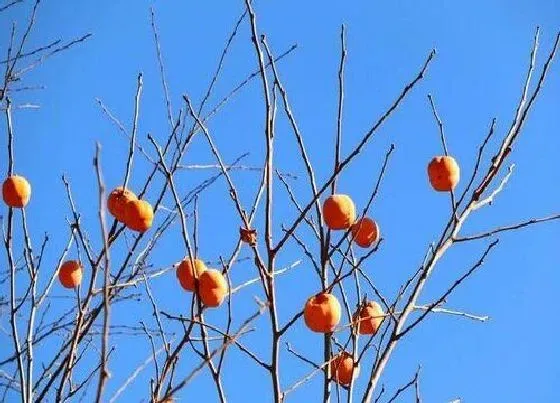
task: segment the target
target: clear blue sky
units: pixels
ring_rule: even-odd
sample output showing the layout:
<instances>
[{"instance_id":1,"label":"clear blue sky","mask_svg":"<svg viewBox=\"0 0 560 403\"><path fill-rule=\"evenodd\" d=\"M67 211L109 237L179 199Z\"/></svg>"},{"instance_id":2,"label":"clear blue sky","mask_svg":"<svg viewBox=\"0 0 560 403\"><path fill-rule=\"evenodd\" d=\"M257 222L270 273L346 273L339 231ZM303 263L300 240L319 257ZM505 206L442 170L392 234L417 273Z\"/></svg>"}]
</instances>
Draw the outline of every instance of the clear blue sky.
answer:
<instances>
[{"instance_id":1,"label":"clear blue sky","mask_svg":"<svg viewBox=\"0 0 560 403\"><path fill-rule=\"evenodd\" d=\"M340 180L340 191L351 194L361 210L391 142L397 146L373 211L386 241L380 251L364 268L384 292L393 296L403 280L419 266L425 247L439 235L448 213L448 197L429 190L424 169L431 156L441 153L438 134L425 95L432 92L447 130L448 146L467 174L471 171L479 143L494 116L500 136L509 127L527 67L529 52L536 25L542 28L539 67L560 25L560 2L553 0L502 0L462 2L443 0L301 2L293 0L255 2L260 24L276 55L297 42L299 48L278 65L321 183L331 168L336 119L340 24L346 24L348 52L343 154L347 153L417 71L432 47L439 52L426 77ZM41 1L36 28L29 41L29 50L58 38L72 38L88 32L95 34L87 43L56 57L26 77L25 85L44 84L45 90L15 94L14 103L33 102L41 105L40 110L18 110L14 116L16 139L16 171L27 176L34 187L28 215L36 249L40 233L49 232L52 242L44 271L51 271L68 236L65 219L69 214L60 175L68 174L80 211L94 242L98 245L97 198L92 159L96 140L102 143L103 169L108 187L116 186L122 177L128 143L96 106L95 97L101 98L124 123L130 128L137 72L145 74L138 139L153 153L145 135L152 132L161 142L167 134L167 121L149 17L149 5L155 7L175 115L185 92L197 103L201 100L228 34L244 7L244 1L166 2L100 0L84 2ZM383 379L388 395L411 378L418 365L422 365L421 390L425 402L447 402L460 396L464 402L550 402L559 400L560 362L557 335L560 323L555 312L560 281L559 224L551 223L504 235L482 269L449 298L447 307L492 317L488 324L435 314L398 346ZM534 112L509 160L517 165L509 184L493 205L474 215L465 227L464 234L558 212L560 173L556 163L560 149L560 66L556 63ZM260 82L254 81L208 125L227 162L248 151L245 165L261 164L263 112ZM222 180L201 196L201 254L209 261L230 253L240 225ZM278 257L279 268L304 258L300 266L278 280L281 321L290 318L319 287L310 264L295 246ZM231 402L265 401L270 379L233 347L228 354L223 384ZM257 65L247 23L243 25L225 62L224 72L208 105L213 105ZM487 242L455 246L441 262L419 302L429 303L477 259ZM118 348L110 365L112 375L106 392L108 397L149 354L149 343L144 336L115 336ZM303 203L310 195L289 127L282 116L277 131L277 161L279 169L301 175L293 185ZM162 309L176 314L188 312L188 300L172 273L151 283ZM149 261L156 267L166 267L184 256L179 224L174 226ZM307 331L300 320L286 338L299 351L320 362L323 338ZM125 303L114 309L114 324L137 325L140 318L154 325L147 308L139 308L137 303ZM216 399L206 370L180 395L181 401ZM5 55L10 20L17 20L20 32L29 8L19 6L0 16L0 54ZM283 387L287 387L310 370L283 349ZM244 339L260 356L267 357L268 322L264 317L255 324L260 330ZM252 200L258 177L253 171L234 174L244 204ZM151 367L145 371L121 401L137 401L148 396ZM236 298L237 324L255 308L251 296L263 293L255 286ZM318 402L319 377L290 396L289 402ZM201 136L185 158L184 163L214 163ZM275 224L290 223L294 215L280 186ZM179 183L183 194L211 173L181 172ZM249 260L234 266L232 277L234 284L257 275ZM131 184L138 187L145 180L146 163L138 157ZM194 355L184 354L179 374L184 376L197 362ZM209 320L223 324L224 307L208 315ZM0 335L0 351L4 357L10 347L8 336ZM356 385L363 389L369 368L368 360ZM6 150L5 130L0 137L0 150ZM0 168L5 171L6 152L0 158ZM54 295L65 295L64 289L55 286ZM60 312L71 302L60 300ZM308 238L315 254L318 247ZM1 324L8 329L5 315Z\"/></svg>"}]
</instances>

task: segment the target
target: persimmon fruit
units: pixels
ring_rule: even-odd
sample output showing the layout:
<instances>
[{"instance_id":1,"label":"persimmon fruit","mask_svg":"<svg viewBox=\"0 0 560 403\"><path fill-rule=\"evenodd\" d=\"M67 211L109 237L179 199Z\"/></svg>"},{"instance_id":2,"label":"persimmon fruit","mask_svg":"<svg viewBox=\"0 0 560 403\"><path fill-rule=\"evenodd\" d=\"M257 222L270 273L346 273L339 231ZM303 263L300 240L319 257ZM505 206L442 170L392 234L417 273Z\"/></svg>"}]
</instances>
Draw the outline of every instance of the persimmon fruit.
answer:
<instances>
[{"instance_id":1,"label":"persimmon fruit","mask_svg":"<svg viewBox=\"0 0 560 403\"><path fill-rule=\"evenodd\" d=\"M324 201L323 206L323 218L328 228L332 230L344 230L349 228L354 222L356 218L356 214L354 202L352 200L347 194L333 194Z\"/></svg>"},{"instance_id":2,"label":"persimmon fruit","mask_svg":"<svg viewBox=\"0 0 560 403\"><path fill-rule=\"evenodd\" d=\"M58 272L58 276L59 280L63 287L68 288L75 288L81 283L83 275L83 268L80 262L76 260L70 260L63 263L60 267Z\"/></svg>"},{"instance_id":3,"label":"persimmon fruit","mask_svg":"<svg viewBox=\"0 0 560 403\"><path fill-rule=\"evenodd\" d=\"M350 384L353 377L357 377L359 373L359 366L354 367L354 362L353 358L351 354L345 351L339 353L333 358L329 364L329 369L330 377L336 382L341 385L346 386Z\"/></svg>"},{"instance_id":4,"label":"persimmon fruit","mask_svg":"<svg viewBox=\"0 0 560 403\"><path fill-rule=\"evenodd\" d=\"M355 222L352 226L352 236L355 243L359 246L363 248L369 248L379 240L380 233L378 223L371 218L365 217Z\"/></svg>"},{"instance_id":5,"label":"persimmon fruit","mask_svg":"<svg viewBox=\"0 0 560 403\"><path fill-rule=\"evenodd\" d=\"M223 274L219 271L215 269L206 269L200 276L199 281L198 294L203 304L209 307L218 307L224 300L228 292L228 284Z\"/></svg>"},{"instance_id":6,"label":"persimmon fruit","mask_svg":"<svg viewBox=\"0 0 560 403\"><path fill-rule=\"evenodd\" d=\"M23 208L28 204L31 194L31 186L25 177L17 175L11 175L3 182L2 191L3 200L9 207L16 208Z\"/></svg>"},{"instance_id":7,"label":"persimmon fruit","mask_svg":"<svg viewBox=\"0 0 560 403\"><path fill-rule=\"evenodd\" d=\"M357 326L359 334L366 335L375 335L378 331L385 316L385 315L381 307L376 301L370 301L361 306L354 315L354 320Z\"/></svg>"},{"instance_id":8,"label":"persimmon fruit","mask_svg":"<svg viewBox=\"0 0 560 403\"><path fill-rule=\"evenodd\" d=\"M460 168L455 159L450 156L435 156L430 162L427 168L429 180L434 190L442 192L451 191L456 187L460 179Z\"/></svg>"},{"instance_id":9,"label":"persimmon fruit","mask_svg":"<svg viewBox=\"0 0 560 403\"><path fill-rule=\"evenodd\" d=\"M128 200L125 206L125 217L124 222L129 229L139 232L146 232L152 225L154 215L152 206L147 201L138 199Z\"/></svg>"},{"instance_id":10,"label":"persimmon fruit","mask_svg":"<svg viewBox=\"0 0 560 403\"><path fill-rule=\"evenodd\" d=\"M309 298L306 303L304 309L304 320L307 327L314 332L323 333L329 333L333 331L340 321L341 317L341 306L338 300L334 295L327 293L320 293Z\"/></svg>"},{"instance_id":11,"label":"persimmon fruit","mask_svg":"<svg viewBox=\"0 0 560 403\"><path fill-rule=\"evenodd\" d=\"M177 267L176 271L176 275L182 288L188 291L195 291L195 279L199 279L201 274L207 269L206 265L202 260L198 259L194 259L194 268L189 257L187 257L181 261Z\"/></svg>"},{"instance_id":12,"label":"persimmon fruit","mask_svg":"<svg viewBox=\"0 0 560 403\"><path fill-rule=\"evenodd\" d=\"M133 200L137 200L137 196L133 192L128 189L125 189L121 186L119 186L110 193L108 197L107 203L107 207L111 215L120 222L125 223L125 211L126 205L129 201Z\"/></svg>"}]
</instances>

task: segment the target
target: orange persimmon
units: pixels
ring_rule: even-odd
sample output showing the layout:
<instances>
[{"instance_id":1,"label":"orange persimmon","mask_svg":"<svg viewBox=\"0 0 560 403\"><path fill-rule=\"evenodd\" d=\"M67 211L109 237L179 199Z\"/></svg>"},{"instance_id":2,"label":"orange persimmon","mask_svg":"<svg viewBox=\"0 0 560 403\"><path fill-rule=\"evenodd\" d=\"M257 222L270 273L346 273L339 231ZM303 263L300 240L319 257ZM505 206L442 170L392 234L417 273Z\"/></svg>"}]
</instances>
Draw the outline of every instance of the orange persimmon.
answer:
<instances>
[{"instance_id":1,"label":"orange persimmon","mask_svg":"<svg viewBox=\"0 0 560 403\"><path fill-rule=\"evenodd\" d=\"M107 203L107 207L111 215L120 222L125 222L125 211L126 205L129 201L133 200L137 200L137 196L131 190L125 189L121 186L119 186L110 193L108 197Z\"/></svg>"},{"instance_id":2,"label":"orange persimmon","mask_svg":"<svg viewBox=\"0 0 560 403\"><path fill-rule=\"evenodd\" d=\"M334 194L326 199L323 204L323 215L326 225L332 230L341 230L348 229L354 222L356 218L355 206L352 200L348 195L342 194Z\"/></svg>"},{"instance_id":3,"label":"orange persimmon","mask_svg":"<svg viewBox=\"0 0 560 403\"><path fill-rule=\"evenodd\" d=\"M228 284L223 274L219 271L215 269L207 269L200 276L198 294L203 304L209 307L217 307L223 302L228 292Z\"/></svg>"},{"instance_id":4,"label":"orange persimmon","mask_svg":"<svg viewBox=\"0 0 560 403\"><path fill-rule=\"evenodd\" d=\"M152 225L154 215L152 207L149 203L143 200L135 199L137 200L129 200L125 206L125 218L124 222L129 229L139 232L144 232L149 229Z\"/></svg>"},{"instance_id":5,"label":"orange persimmon","mask_svg":"<svg viewBox=\"0 0 560 403\"><path fill-rule=\"evenodd\" d=\"M4 182L2 188L2 194L4 202L10 207L15 208L22 208L26 206L30 199L31 193L31 187L28 181L22 176L16 175L12 175L7 178Z\"/></svg>"},{"instance_id":6,"label":"orange persimmon","mask_svg":"<svg viewBox=\"0 0 560 403\"><path fill-rule=\"evenodd\" d=\"M379 329L384 319L385 315L381 307L378 303L374 301L370 301L360 307L354 315L354 320L357 326L359 334L366 335L375 335Z\"/></svg>"},{"instance_id":7,"label":"orange persimmon","mask_svg":"<svg viewBox=\"0 0 560 403\"><path fill-rule=\"evenodd\" d=\"M327 293L319 293L309 298L306 303L304 309L304 319L305 323L310 330L321 333L329 333L333 331L340 321L341 317L341 307L339 301L334 295Z\"/></svg>"},{"instance_id":8,"label":"orange persimmon","mask_svg":"<svg viewBox=\"0 0 560 403\"><path fill-rule=\"evenodd\" d=\"M187 257L181 261L176 270L176 275L182 288L188 291L195 291L195 279L199 279L201 275L207 268L203 261L199 259L194 259L194 270L190 259L191 258Z\"/></svg>"},{"instance_id":9,"label":"orange persimmon","mask_svg":"<svg viewBox=\"0 0 560 403\"><path fill-rule=\"evenodd\" d=\"M367 217L365 217L355 222L352 226L352 236L354 240L357 245L363 248L368 248L379 240L379 228L377 223L373 220Z\"/></svg>"},{"instance_id":10,"label":"orange persimmon","mask_svg":"<svg viewBox=\"0 0 560 403\"><path fill-rule=\"evenodd\" d=\"M329 365L329 369L330 377L336 382L341 385L349 385L351 382L353 377L357 377L359 373L359 366L354 367L354 361L352 355L345 351L344 351L337 354L332 360Z\"/></svg>"},{"instance_id":11,"label":"orange persimmon","mask_svg":"<svg viewBox=\"0 0 560 403\"><path fill-rule=\"evenodd\" d=\"M80 262L76 260L70 260L65 262L61 265L59 269L58 276L60 283L66 288L75 288L81 283L83 274L83 268Z\"/></svg>"},{"instance_id":12,"label":"orange persimmon","mask_svg":"<svg viewBox=\"0 0 560 403\"><path fill-rule=\"evenodd\" d=\"M460 180L460 170L459 166L453 157L449 156L435 156L430 162L427 169L429 180L434 190L444 192L453 190Z\"/></svg>"}]
</instances>

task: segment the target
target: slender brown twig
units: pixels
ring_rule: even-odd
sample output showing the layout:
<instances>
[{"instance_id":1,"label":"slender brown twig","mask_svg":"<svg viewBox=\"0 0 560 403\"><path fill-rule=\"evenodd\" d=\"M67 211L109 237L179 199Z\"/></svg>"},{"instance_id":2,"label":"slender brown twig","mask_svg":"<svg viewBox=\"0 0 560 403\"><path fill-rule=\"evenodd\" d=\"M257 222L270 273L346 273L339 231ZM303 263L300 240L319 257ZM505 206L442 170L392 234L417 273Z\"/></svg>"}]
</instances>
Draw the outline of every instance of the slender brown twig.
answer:
<instances>
[{"instance_id":1,"label":"slender brown twig","mask_svg":"<svg viewBox=\"0 0 560 403\"><path fill-rule=\"evenodd\" d=\"M143 77L142 73L139 73L137 79L137 89L135 99L135 103L133 119L133 123L131 133L131 137L129 151L126 166L125 174L123 182L123 189L126 189L129 181L132 167L137 130L138 126L138 122L140 103L140 99L142 91L143 85Z\"/></svg>"},{"instance_id":2,"label":"slender brown twig","mask_svg":"<svg viewBox=\"0 0 560 403\"><path fill-rule=\"evenodd\" d=\"M103 318L103 329L101 345L99 379L96 397L96 402L101 402L103 397L103 393L106 382L109 377L108 362L108 353L110 312L109 288L110 280L110 256L108 244L108 233L106 225L105 192L105 187L101 171L100 154L101 147L98 142L96 149L96 153L94 163L99 190L99 208L98 212L100 224L100 228L104 251L105 249L104 260L104 276L103 309L104 313Z\"/></svg>"}]
</instances>

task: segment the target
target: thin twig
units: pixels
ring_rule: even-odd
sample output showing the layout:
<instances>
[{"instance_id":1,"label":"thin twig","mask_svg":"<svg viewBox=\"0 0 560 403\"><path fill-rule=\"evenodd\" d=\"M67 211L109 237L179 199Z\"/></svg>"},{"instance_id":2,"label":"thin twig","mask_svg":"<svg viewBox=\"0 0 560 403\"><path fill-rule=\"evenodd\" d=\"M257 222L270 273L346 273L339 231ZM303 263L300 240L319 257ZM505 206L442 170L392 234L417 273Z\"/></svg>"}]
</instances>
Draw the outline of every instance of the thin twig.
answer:
<instances>
[{"instance_id":1,"label":"thin twig","mask_svg":"<svg viewBox=\"0 0 560 403\"><path fill-rule=\"evenodd\" d=\"M136 137L137 130L138 126L138 122L140 103L140 99L142 91L143 85L143 77L142 73L139 73L137 79L137 89L135 99L135 105L134 110L133 121L130 144L129 148L129 152L126 165L125 176L123 182L123 189L126 189L129 181L132 167Z\"/></svg>"},{"instance_id":2,"label":"thin twig","mask_svg":"<svg viewBox=\"0 0 560 403\"><path fill-rule=\"evenodd\" d=\"M169 93L165 72L158 31L155 19L155 14L154 7L152 6L150 7L151 21L151 25L154 36L154 41L156 48L157 58L160 72L160 76L164 93L167 111L167 115L170 127L171 129L173 126L173 121L174 123L172 108Z\"/></svg>"},{"instance_id":3,"label":"thin twig","mask_svg":"<svg viewBox=\"0 0 560 403\"><path fill-rule=\"evenodd\" d=\"M438 313L442 313L451 315L464 317L470 319L477 321L484 322L488 321L491 318L487 315L476 315L460 311L454 310L449 309L441 307L431 307L431 305L416 305L415 309L426 311L430 310L431 312Z\"/></svg>"},{"instance_id":4,"label":"thin twig","mask_svg":"<svg viewBox=\"0 0 560 403\"><path fill-rule=\"evenodd\" d=\"M1 7L0 8L0 12L2 12L6 10L12 6L17 5L17 4L22 2L25 0L13 0L13 1Z\"/></svg>"},{"instance_id":5,"label":"thin twig","mask_svg":"<svg viewBox=\"0 0 560 403\"><path fill-rule=\"evenodd\" d=\"M560 214L552 215L540 218L536 218L525 221L515 224L507 226L499 227L489 231L473 235L455 238L453 242L462 242L481 239L493 236L499 233L509 231L515 230L529 226L539 223L557 220L560 219Z\"/></svg>"},{"instance_id":6,"label":"thin twig","mask_svg":"<svg viewBox=\"0 0 560 403\"><path fill-rule=\"evenodd\" d=\"M443 124L436 109L433 99L432 95L428 93L428 99L430 103L432 112L438 126L443 149L446 156L448 155L448 150L447 148L445 135L444 128Z\"/></svg>"},{"instance_id":7,"label":"thin twig","mask_svg":"<svg viewBox=\"0 0 560 403\"><path fill-rule=\"evenodd\" d=\"M409 388L416 384L418 379L419 373L419 369L418 369L414 376L412 380L402 387L398 389L392 398L387 401L387 403L391 403L397 400L398 397Z\"/></svg>"},{"instance_id":8,"label":"thin twig","mask_svg":"<svg viewBox=\"0 0 560 403\"><path fill-rule=\"evenodd\" d=\"M96 402L101 402L103 397L103 392L106 382L109 377L108 364L108 352L109 334L110 312L109 287L110 281L110 256L108 242L106 220L105 199L105 185L102 176L100 158L100 151L101 147L98 142L96 149L96 153L94 163L99 191L99 208L98 212L103 245L105 251L104 256L104 268L105 272L104 279L103 308L104 313L103 318L103 330L101 342L100 363L99 381L96 396Z\"/></svg>"},{"instance_id":9,"label":"thin twig","mask_svg":"<svg viewBox=\"0 0 560 403\"><path fill-rule=\"evenodd\" d=\"M7 254L10 273L10 321L12 334L11 334L17 361L17 369L19 377L19 382L22 393L21 394L22 402L27 403L27 387L23 364L19 335L17 327L16 306L16 267L14 261L12 245L13 217L13 208L9 207L8 211L7 226L4 242ZM8 140L8 175L12 175L14 162L13 157L13 134L11 116L10 100L6 98L6 113Z\"/></svg>"}]
</instances>

